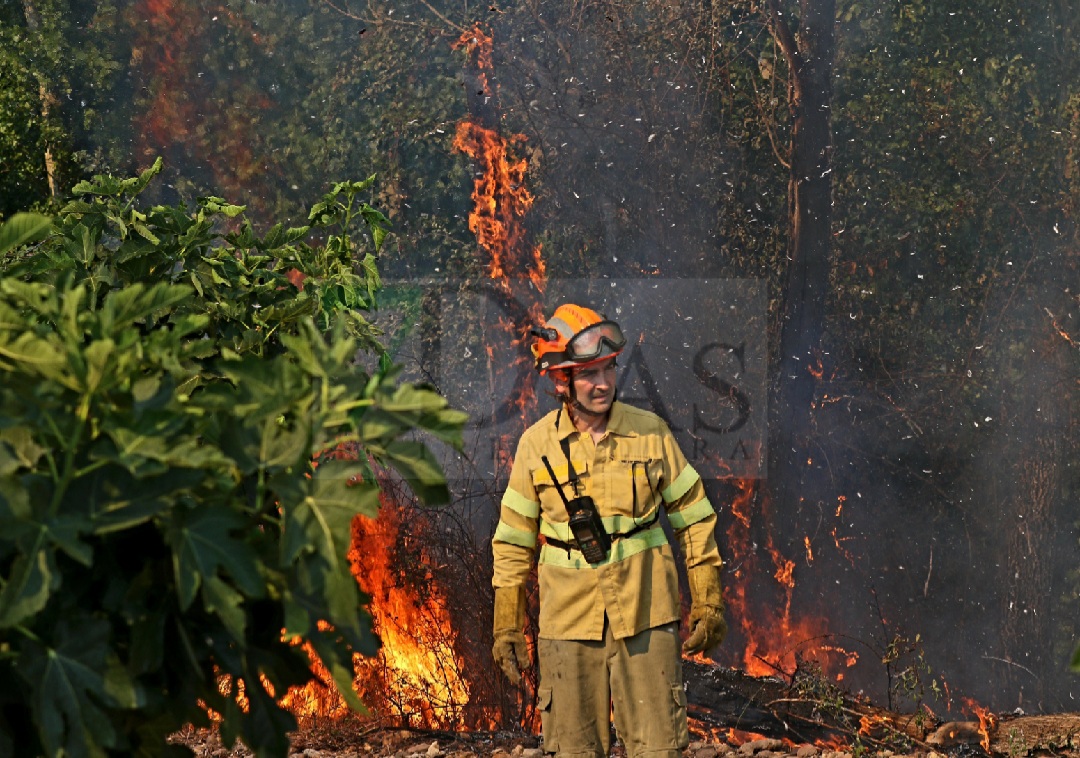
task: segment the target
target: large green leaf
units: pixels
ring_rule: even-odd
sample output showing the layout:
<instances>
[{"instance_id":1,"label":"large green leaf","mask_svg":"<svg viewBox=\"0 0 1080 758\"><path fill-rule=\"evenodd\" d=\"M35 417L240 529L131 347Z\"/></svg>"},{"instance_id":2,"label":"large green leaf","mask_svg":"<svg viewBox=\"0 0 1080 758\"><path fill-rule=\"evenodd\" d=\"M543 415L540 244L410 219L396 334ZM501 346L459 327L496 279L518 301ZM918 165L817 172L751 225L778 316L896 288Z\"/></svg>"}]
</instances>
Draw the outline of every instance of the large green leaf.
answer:
<instances>
[{"instance_id":1,"label":"large green leaf","mask_svg":"<svg viewBox=\"0 0 1080 758\"><path fill-rule=\"evenodd\" d=\"M236 591L225 582L216 576L205 576L202 585L202 592L203 602L207 610L218 615L227 629L237 641L243 641L246 624L246 617L243 605L244 595Z\"/></svg>"},{"instance_id":2,"label":"large green leaf","mask_svg":"<svg viewBox=\"0 0 1080 758\"><path fill-rule=\"evenodd\" d=\"M114 461L137 476L162 473L169 467L205 469L227 468L230 463L216 447L206 444L195 438L169 434L182 417L162 415L156 428L142 423L139 428L111 426L104 431L115 444L114 450L95 452L96 457ZM147 462L156 462L159 466L148 466Z\"/></svg>"},{"instance_id":3,"label":"large green leaf","mask_svg":"<svg viewBox=\"0 0 1080 758\"><path fill-rule=\"evenodd\" d=\"M259 573L257 558L250 542L232 533L250 526L239 513L219 506L202 505L185 514L177 514L170 535L179 606L184 610L190 606L201 584L218 573L223 568L249 596L258 597L264 595L265 587Z\"/></svg>"},{"instance_id":4,"label":"large green leaf","mask_svg":"<svg viewBox=\"0 0 1080 758\"><path fill-rule=\"evenodd\" d=\"M34 467L45 452L45 448L37 444L33 437L33 431L29 426L19 425L0 429L0 475L8 474L20 467L29 469ZM6 468L4 462L4 447L11 451L11 469Z\"/></svg>"},{"instance_id":5,"label":"large green leaf","mask_svg":"<svg viewBox=\"0 0 1080 758\"><path fill-rule=\"evenodd\" d=\"M25 374L39 376L46 379L52 379L72 389L79 389L79 382L66 371L68 367L68 359L60 345L49 339L40 337L28 331L20 334L12 340L7 339L5 333L0 332L0 367L6 366Z\"/></svg>"},{"instance_id":6,"label":"large green leaf","mask_svg":"<svg viewBox=\"0 0 1080 758\"><path fill-rule=\"evenodd\" d=\"M22 480L17 476L0 473L0 532L8 541L16 538L15 531L19 525L27 523L32 514L30 499L27 489ZM14 469L17 465L17 459L9 458L6 446L0 442L0 468L7 468Z\"/></svg>"},{"instance_id":7,"label":"large green leaf","mask_svg":"<svg viewBox=\"0 0 1080 758\"><path fill-rule=\"evenodd\" d=\"M307 235L310 229L310 226L295 227L286 229L283 224L279 223L269 230L262 241L257 243L260 249L269 250L273 250L293 243L301 239Z\"/></svg>"},{"instance_id":8,"label":"large green leaf","mask_svg":"<svg viewBox=\"0 0 1080 758\"><path fill-rule=\"evenodd\" d=\"M344 559L351 536L351 521L357 515L376 516L378 509L378 488L371 483L353 481L360 467L356 464L343 461L331 461L319 466L316 471L310 495L294 506L285 510L285 531L282 547L282 564L291 563L302 551L315 551L327 562L329 572L350 573Z\"/></svg>"},{"instance_id":9,"label":"large green leaf","mask_svg":"<svg viewBox=\"0 0 1080 758\"><path fill-rule=\"evenodd\" d=\"M1077 673L1080 673L1080 646L1078 646L1073 656L1070 666L1071 670Z\"/></svg>"},{"instance_id":10,"label":"large green leaf","mask_svg":"<svg viewBox=\"0 0 1080 758\"><path fill-rule=\"evenodd\" d=\"M449 498L449 491L439 463L428 446L419 441L405 440L397 440L386 447L384 455L387 460L401 475L417 497L429 505L448 502Z\"/></svg>"},{"instance_id":11,"label":"large green leaf","mask_svg":"<svg viewBox=\"0 0 1080 758\"><path fill-rule=\"evenodd\" d=\"M0 429L0 446L4 445L8 446L14 456L13 460L20 466L27 469L31 469L37 464L39 459L44 455L45 449L33 441L33 430L22 424L17 427L11 427L4 429ZM5 470L0 462L0 474L7 474L12 472Z\"/></svg>"},{"instance_id":12,"label":"large green leaf","mask_svg":"<svg viewBox=\"0 0 1080 758\"><path fill-rule=\"evenodd\" d=\"M60 585L60 580L51 551L45 548L44 527L39 530L39 538L33 549L16 557L7 576L2 578L3 586L0 590L0 629L7 628L20 624L44 608L51 594Z\"/></svg>"},{"instance_id":13,"label":"large green leaf","mask_svg":"<svg viewBox=\"0 0 1080 758\"><path fill-rule=\"evenodd\" d=\"M88 756L104 755L99 746L119 748L122 740L104 709L107 705L129 708L137 706L141 699L133 683L118 663L108 644L111 630L106 620L84 617L59 622L54 647L30 644L17 662L17 669L29 686L29 701L47 755Z\"/></svg>"},{"instance_id":14,"label":"large green leaf","mask_svg":"<svg viewBox=\"0 0 1080 758\"><path fill-rule=\"evenodd\" d=\"M7 331L11 331L25 329L33 322L11 305L4 301L0 301L0 330Z\"/></svg>"},{"instance_id":15,"label":"large green leaf","mask_svg":"<svg viewBox=\"0 0 1080 758\"><path fill-rule=\"evenodd\" d=\"M52 220L39 214L29 213L16 213L0 227L0 256L20 246L42 239L48 233Z\"/></svg>"},{"instance_id":16,"label":"large green leaf","mask_svg":"<svg viewBox=\"0 0 1080 758\"><path fill-rule=\"evenodd\" d=\"M282 466L298 465L308 458L311 447L311 419L307 414L288 423L274 418L266 418L261 425L258 450L258 460L261 467L267 469Z\"/></svg>"},{"instance_id":17,"label":"large green leaf","mask_svg":"<svg viewBox=\"0 0 1080 758\"><path fill-rule=\"evenodd\" d=\"M49 541L70 557L87 568L91 568L93 561L93 548L80 538L90 530L90 521L81 513L71 513L63 512L54 518L50 518L46 524L46 534Z\"/></svg>"},{"instance_id":18,"label":"large green leaf","mask_svg":"<svg viewBox=\"0 0 1080 758\"><path fill-rule=\"evenodd\" d=\"M194 290L186 285L178 285L165 282L159 282L149 287L137 283L109 293L103 304L104 319L107 327L123 326L133 322L142 322L153 314L168 310L188 300Z\"/></svg>"},{"instance_id":19,"label":"large green leaf","mask_svg":"<svg viewBox=\"0 0 1080 758\"><path fill-rule=\"evenodd\" d=\"M422 386L404 384L398 387L390 395L380 391L376 397L378 406L370 411L363 409L354 412L361 426L361 433L365 440L385 444L406 430L418 428L430 433L442 441L455 446L462 445L462 431L468 415L460 411L450 408L446 400L432 389Z\"/></svg>"},{"instance_id":20,"label":"large green leaf","mask_svg":"<svg viewBox=\"0 0 1080 758\"><path fill-rule=\"evenodd\" d=\"M159 156L151 166L139 174L139 176L121 180L108 175L96 175L90 180L85 180L78 183L72 188L72 193L76 195L83 195L118 196L123 194L138 195L163 168L164 162Z\"/></svg>"},{"instance_id":21,"label":"large green leaf","mask_svg":"<svg viewBox=\"0 0 1080 758\"><path fill-rule=\"evenodd\" d=\"M89 493L82 494L91 498L90 527L94 534L103 535L120 530L129 529L143 523L160 514L205 480L206 474L202 470L172 466L163 471L160 475L136 477L111 467L104 470L104 475L91 486Z\"/></svg>"},{"instance_id":22,"label":"large green leaf","mask_svg":"<svg viewBox=\"0 0 1080 758\"><path fill-rule=\"evenodd\" d=\"M298 400L309 396L311 390L309 381L298 367L279 356L270 360L250 355L239 360L223 362L219 369L235 386L237 391L227 398L228 405L236 415L261 418L267 415L277 416L287 413Z\"/></svg>"},{"instance_id":23,"label":"large green leaf","mask_svg":"<svg viewBox=\"0 0 1080 758\"><path fill-rule=\"evenodd\" d=\"M356 353L356 342L343 336L341 329L336 330L330 343L326 343L310 319L306 319L298 324L299 335L283 335L281 339L284 346L289 349L291 357L295 359L301 367L314 377L326 378L341 373L343 367L347 366Z\"/></svg>"}]
</instances>

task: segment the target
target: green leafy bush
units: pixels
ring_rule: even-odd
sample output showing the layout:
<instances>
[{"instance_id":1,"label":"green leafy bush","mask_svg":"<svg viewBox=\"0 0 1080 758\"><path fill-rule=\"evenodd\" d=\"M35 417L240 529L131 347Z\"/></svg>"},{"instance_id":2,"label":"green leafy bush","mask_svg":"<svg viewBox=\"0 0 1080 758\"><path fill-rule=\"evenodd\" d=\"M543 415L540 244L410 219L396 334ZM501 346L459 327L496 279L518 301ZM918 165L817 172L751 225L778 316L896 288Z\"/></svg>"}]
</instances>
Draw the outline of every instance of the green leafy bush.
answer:
<instances>
[{"instance_id":1,"label":"green leafy bush","mask_svg":"<svg viewBox=\"0 0 1080 758\"><path fill-rule=\"evenodd\" d=\"M383 215L358 199L373 181L339 184L310 211L310 227L275 226L263 237L256 236L240 208L216 198L201 199L191 212L174 206L139 210L136 197L161 169L160 161L136 179L82 182L44 240L43 220L33 216L14 217L0 235L0 756L72 756L188 754L166 738L185 723L206 724L214 710L227 745L238 737L261 755L285 756L295 720L274 698L313 678L307 652L294 641L307 640L353 708L363 708L351 688L354 653L370 655L379 647L346 558L352 518L378 512L377 465L389 464L428 502L447 497L445 482L432 452L409 432L420 430L457 445L465 418L429 388L400 383L361 311L372 308L379 283L374 256L388 227ZM331 448L352 450L354 460L312 457Z\"/></svg>"}]
</instances>

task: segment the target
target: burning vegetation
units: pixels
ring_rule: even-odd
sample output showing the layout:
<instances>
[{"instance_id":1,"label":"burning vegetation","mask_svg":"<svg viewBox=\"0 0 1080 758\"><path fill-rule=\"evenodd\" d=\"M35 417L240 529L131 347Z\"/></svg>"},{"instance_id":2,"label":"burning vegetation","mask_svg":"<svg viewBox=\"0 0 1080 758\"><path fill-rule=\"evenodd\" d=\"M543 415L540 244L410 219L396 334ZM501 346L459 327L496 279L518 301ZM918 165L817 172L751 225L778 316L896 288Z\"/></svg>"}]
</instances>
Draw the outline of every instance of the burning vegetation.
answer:
<instances>
[{"instance_id":1,"label":"burning vegetation","mask_svg":"<svg viewBox=\"0 0 1080 758\"><path fill-rule=\"evenodd\" d=\"M779 750L811 744L822 750L840 750L856 745L884 749L976 745L989 754L1000 720L973 702L966 705L979 721L941 723L916 692L916 712L905 714L882 709L848 695L838 686L861 654L831 632L828 613L797 617L792 607L798 564L777 545L769 498L756 479L729 478L721 484L731 516L724 545L728 554L725 595L735 632L722 655L741 670L721 668L701 654L686 661L692 731L699 739L734 746L768 743ZM352 573L368 598L373 627L383 643L377 657L356 660L356 689L371 711L364 720L374 726L457 732L506 728L536 730L536 714L529 702L536 683L527 679L523 693L509 693L493 674L486 637L476 629L487 629L488 590L475 585L487 581L486 539L476 537L474 520L448 521L419 510L404 488L387 486L378 520L357 518L353 525ZM501 133L490 36L478 25L464 32L455 45L467 56L470 114L458 125L452 145L475 166L469 223L490 283L514 302L530 304L521 324L503 315L486 325L484 339L489 365L497 362L492 344L521 345L528 320L540 321L546 274L541 245L529 243L526 219L534 199L527 186L526 137ZM341 718L348 710L331 689L313 685L285 696L290 710L303 719ZM913 666L901 670L899 642L892 643L882 656L883 666L894 666L909 693L924 686ZM535 388L530 380L516 387L511 409L523 420L536 407ZM807 566L815 564L814 544L805 534L798 553ZM849 539L831 528L831 542L839 554L854 562L842 543ZM495 471L507 471L509 442L493 460ZM468 570L447 570L446 557L461 557ZM833 515L838 523L846 502L841 495ZM810 371L820 378L821 362ZM470 619L462 610L480 611Z\"/></svg>"}]
</instances>

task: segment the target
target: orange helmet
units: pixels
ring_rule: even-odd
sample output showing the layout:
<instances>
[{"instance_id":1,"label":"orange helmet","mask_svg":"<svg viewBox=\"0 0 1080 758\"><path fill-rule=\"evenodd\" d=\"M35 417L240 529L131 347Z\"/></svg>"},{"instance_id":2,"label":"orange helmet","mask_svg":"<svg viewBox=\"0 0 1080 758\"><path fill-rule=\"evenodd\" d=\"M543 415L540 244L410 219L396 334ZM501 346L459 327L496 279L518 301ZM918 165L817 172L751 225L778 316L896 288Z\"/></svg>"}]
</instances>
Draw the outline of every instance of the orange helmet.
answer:
<instances>
[{"instance_id":1,"label":"orange helmet","mask_svg":"<svg viewBox=\"0 0 1080 758\"><path fill-rule=\"evenodd\" d=\"M542 375L552 370L588 365L619 354L625 346L626 340L618 324L587 308L571 304L565 304L558 307L550 320L543 327L533 327L531 331L539 340L530 347L536 360L536 368Z\"/></svg>"}]
</instances>

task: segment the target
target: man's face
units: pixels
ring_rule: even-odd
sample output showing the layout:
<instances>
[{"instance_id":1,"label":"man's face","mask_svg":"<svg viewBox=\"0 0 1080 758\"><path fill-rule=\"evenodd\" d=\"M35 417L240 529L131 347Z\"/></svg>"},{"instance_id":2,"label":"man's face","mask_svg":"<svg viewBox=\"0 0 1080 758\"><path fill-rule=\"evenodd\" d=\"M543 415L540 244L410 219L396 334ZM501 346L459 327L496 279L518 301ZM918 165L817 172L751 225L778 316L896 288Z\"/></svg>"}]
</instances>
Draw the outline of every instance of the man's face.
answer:
<instances>
[{"instance_id":1,"label":"man's face","mask_svg":"<svg viewBox=\"0 0 1080 758\"><path fill-rule=\"evenodd\" d=\"M616 358L612 357L583 368L571 370L571 383L568 388L572 395L585 410L593 414L602 415L610 410L614 399L616 387Z\"/></svg>"}]
</instances>

